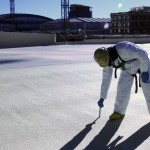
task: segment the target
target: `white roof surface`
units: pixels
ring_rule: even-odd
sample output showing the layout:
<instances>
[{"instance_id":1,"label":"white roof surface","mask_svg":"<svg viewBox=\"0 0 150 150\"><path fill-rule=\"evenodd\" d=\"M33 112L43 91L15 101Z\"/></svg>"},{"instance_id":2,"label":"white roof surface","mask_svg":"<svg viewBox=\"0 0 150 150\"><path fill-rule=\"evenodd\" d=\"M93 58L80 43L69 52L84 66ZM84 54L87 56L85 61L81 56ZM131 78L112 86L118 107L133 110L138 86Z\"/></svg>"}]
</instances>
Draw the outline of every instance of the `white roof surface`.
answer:
<instances>
[{"instance_id":1,"label":"white roof surface","mask_svg":"<svg viewBox=\"0 0 150 150\"><path fill-rule=\"evenodd\" d=\"M133 93L135 89L134 85L131 94L131 98L125 118L121 121L108 121L109 115L113 112L113 108L116 92L116 87L118 79L113 78L108 97L102 110L100 118L98 118L99 114L99 110L97 103L99 97L102 69L93 61L93 54L96 48L109 45L58 45L53 46L19 48L5 49L0 50L0 116L0 150L74 150L88 149L93 150L117 149L122 150L149 150L150 144L150 117L146 106L146 102L140 88L138 94ZM143 44L142 46L150 55L150 44Z\"/></svg>"}]
</instances>

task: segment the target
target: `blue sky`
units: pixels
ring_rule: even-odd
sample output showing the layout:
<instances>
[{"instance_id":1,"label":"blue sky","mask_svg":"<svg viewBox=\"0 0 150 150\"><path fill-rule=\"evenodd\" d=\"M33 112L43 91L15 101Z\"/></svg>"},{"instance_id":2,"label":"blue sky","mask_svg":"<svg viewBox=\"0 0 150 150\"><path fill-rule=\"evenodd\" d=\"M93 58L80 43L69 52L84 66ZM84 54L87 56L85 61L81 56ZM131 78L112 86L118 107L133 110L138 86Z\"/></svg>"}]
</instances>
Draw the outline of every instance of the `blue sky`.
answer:
<instances>
[{"instance_id":1,"label":"blue sky","mask_svg":"<svg viewBox=\"0 0 150 150\"><path fill-rule=\"evenodd\" d=\"M130 10L130 8L135 7L146 6L150 6L150 0L70 0L70 4L80 4L92 7L93 15L94 18L110 18L110 13L121 12L125 12ZM24 13L40 15L45 16L50 18L55 19L61 18L61 0L15 0L15 12L18 13ZM3 14L10 13L9 0L0 0L0 14Z\"/></svg>"}]
</instances>

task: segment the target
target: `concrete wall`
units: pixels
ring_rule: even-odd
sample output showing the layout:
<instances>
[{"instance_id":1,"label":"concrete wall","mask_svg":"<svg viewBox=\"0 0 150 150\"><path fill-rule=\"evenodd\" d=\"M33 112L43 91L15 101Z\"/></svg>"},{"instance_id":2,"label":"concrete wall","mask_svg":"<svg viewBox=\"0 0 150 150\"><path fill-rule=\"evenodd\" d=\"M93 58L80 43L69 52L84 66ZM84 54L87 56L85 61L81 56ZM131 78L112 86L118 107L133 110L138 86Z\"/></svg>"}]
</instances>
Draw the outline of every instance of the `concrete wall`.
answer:
<instances>
[{"instance_id":1,"label":"concrete wall","mask_svg":"<svg viewBox=\"0 0 150 150\"><path fill-rule=\"evenodd\" d=\"M130 41L137 44L148 43L150 43L150 37L131 37L133 38L127 37L129 38L111 38L97 39L88 39L83 41L84 44L115 44L121 41Z\"/></svg>"},{"instance_id":2,"label":"concrete wall","mask_svg":"<svg viewBox=\"0 0 150 150\"><path fill-rule=\"evenodd\" d=\"M7 48L22 47L39 46L45 46L53 44L55 44L56 40L56 36L55 34L39 33L31 33L15 32L0 32L0 48Z\"/></svg>"},{"instance_id":3,"label":"concrete wall","mask_svg":"<svg viewBox=\"0 0 150 150\"><path fill-rule=\"evenodd\" d=\"M90 39L85 39L82 41L73 41L59 42L55 43L59 45L60 44L115 44L121 41L130 41L136 44L139 44L150 43L150 36L145 36L139 35L141 36L134 36L136 37L132 36L124 37L123 36L117 37L112 36L111 38L111 36L103 38L95 39L97 38L93 39L92 38Z\"/></svg>"}]
</instances>

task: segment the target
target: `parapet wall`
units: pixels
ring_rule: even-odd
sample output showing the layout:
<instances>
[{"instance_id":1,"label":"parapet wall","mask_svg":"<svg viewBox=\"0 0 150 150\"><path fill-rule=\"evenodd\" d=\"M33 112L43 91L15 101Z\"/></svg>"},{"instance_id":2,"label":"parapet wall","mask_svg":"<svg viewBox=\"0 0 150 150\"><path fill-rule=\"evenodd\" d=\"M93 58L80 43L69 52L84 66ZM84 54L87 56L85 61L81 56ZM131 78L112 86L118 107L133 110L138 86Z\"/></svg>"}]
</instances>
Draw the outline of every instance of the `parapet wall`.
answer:
<instances>
[{"instance_id":1,"label":"parapet wall","mask_svg":"<svg viewBox=\"0 0 150 150\"><path fill-rule=\"evenodd\" d=\"M114 35L110 36L111 35L104 37L94 37L86 38L80 41L70 41L60 42L56 42L56 44L115 44L122 41L128 41L132 42L136 44L139 44L150 43L150 35L145 35L147 36L143 35L133 36L132 35L126 36L112 36Z\"/></svg>"},{"instance_id":2,"label":"parapet wall","mask_svg":"<svg viewBox=\"0 0 150 150\"><path fill-rule=\"evenodd\" d=\"M150 37L144 37L141 36L137 37L125 37L115 38L111 38L97 39L87 39L82 42L85 44L115 44L121 41L129 41L134 43L137 44L150 43Z\"/></svg>"},{"instance_id":3,"label":"parapet wall","mask_svg":"<svg viewBox=\"0 0 150 150\"><path fill-rule=\"evenodd\" d=\"M0 48L7 48L22 47L39 46L45 46L53 44L57 43L56 42L56 35L52 33L53 34L47 33L32 33L16 32L0 32Z\"/></svg>"}]
</instances>

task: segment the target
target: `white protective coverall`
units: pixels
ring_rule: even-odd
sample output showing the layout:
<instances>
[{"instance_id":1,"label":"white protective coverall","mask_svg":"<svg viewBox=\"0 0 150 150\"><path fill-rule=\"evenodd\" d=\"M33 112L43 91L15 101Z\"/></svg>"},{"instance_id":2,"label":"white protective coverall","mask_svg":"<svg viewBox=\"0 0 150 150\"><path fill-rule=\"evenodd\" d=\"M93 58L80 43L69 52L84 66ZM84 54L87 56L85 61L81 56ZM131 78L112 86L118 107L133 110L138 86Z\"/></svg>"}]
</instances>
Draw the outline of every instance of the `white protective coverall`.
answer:
<instances>
[{"instance_id":1,"label":"white protective coverall","mask_svg":"<svg viewBox=\"0 0 150 150\"><path fill-rule=\"evenodd\" d=\"M121 42L119 42L119 43L115 45L117 52L121 58L125 61L127 61L124 66L126 68L123 70L121 70L121 72L117 87L117 91L116 100L114 107L114 112L117 112L124 115L126 111L127 107L130 97L131 88L133 83L134 78L132 75L137 73L137 71L139 68L141 72L149 72L149 76L150 74L150 61L148 57L148 54L144 50L133 43L125 41ZM106 99L109 87L111 82L113 71L113 67L107 67L103 68L103 78L101 86L101 92L100 94L101 98ZM146 100L149 113L150 113L150 82L148 83L146 83L142 82L141 77L140 75L140 81L143 92ZM120 58L117 58L114 62L116 66L117 66L120 61L121 61Z\"/></svg>"}]
</instances>

